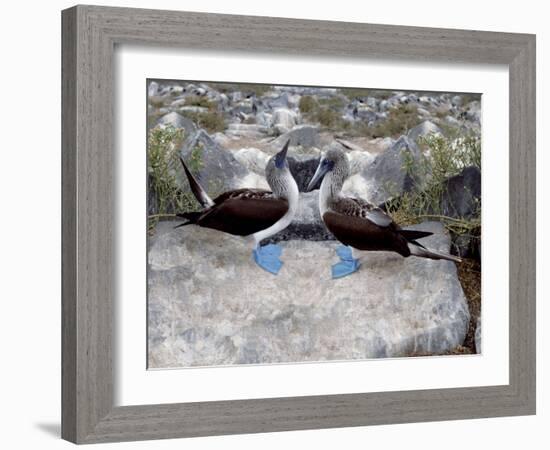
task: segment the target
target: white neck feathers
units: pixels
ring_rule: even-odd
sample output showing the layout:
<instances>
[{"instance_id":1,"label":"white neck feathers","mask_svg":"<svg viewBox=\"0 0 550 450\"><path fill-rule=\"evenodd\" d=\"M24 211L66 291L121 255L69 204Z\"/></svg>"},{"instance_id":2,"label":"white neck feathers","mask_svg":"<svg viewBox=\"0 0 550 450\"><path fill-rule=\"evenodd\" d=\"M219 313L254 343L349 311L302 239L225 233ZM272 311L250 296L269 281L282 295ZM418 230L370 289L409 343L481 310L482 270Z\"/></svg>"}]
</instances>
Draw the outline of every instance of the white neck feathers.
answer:
<instances>
[{"instance_id":1,"label":"white neck feathers","mask_svg":"<svg viewBox=\"0 0 550 450\"><path fill-rule=\"evenodd\" d=\"M321 183L321 186L319 192L319 211L322 218L326 211L330 209L330 202L335 200L339 196L340 189L334 185L333 175L332 171L326 174Z\"/></svg>"},{"instance_id":2,"label":"white neck feathers","mask_svg":"<svg viewBox=\"0 0 550 450\"><path fill-rule=\"evenodd\" d=\"M284 175L285 179L284 182L286 185L285 196L289 206L288 210L282 218L271 226L252 235L254 240L254 245L256 246L263 240L281 231L289 226L297 212L299 200L299 193L298 186L289 171L288 173Z\"/></svg>"}]
</instances>

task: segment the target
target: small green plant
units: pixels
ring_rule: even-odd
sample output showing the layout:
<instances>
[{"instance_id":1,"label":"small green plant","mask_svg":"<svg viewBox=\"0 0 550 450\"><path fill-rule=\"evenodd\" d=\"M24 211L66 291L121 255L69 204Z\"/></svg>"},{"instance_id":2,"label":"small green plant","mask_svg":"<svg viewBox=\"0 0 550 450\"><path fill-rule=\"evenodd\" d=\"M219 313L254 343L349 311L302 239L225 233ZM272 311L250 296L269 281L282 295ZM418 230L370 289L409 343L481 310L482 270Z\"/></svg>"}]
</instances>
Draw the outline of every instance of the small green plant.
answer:
<instances>
[{"instance_id":1,"label":"small green plant","mask_svg":"<svg viewBox=\"0 0 550 450\"><path fill-rule=\"evenodd\" d=\"M395 137L404 133L418 124L423 120L418 115L416 107L409 105L401 105L397 107L389 110L387 119L378 123L371 128L370 133L372 137Z\"/></svg>"},{"instance_id":2,"label":"small green plant","mask_svg":"<svg viewBox=\"0 0 550 450\"><path fill-rule=\"evenodd\" d=\"M247 95L255 95L256 97L260 97L264 95L274 87L267 84L243 83L208 83L211 87L221 93L228 93L232 92L239 91Z\"/></svg>"},{"instance_id":3,"label":"small green plant","mask_svg":"<svg viewBox=\"0 0 550 450\"><path fill-rule=\"evenodd\" d=\"M175 212L182 212L192 210L199 205L191 194L184 192L179 188L175 175L175 168L181 166L178 157L178 150L183 140L183 130L170 126L165 128L157 127L150 130L148 138L148 187L155 201L154 209L148 218L148 229L151 233L160 218L175 217Z\"/></svg>"},{"instance_id":4,"label":"small green plant","mask_svg":"<svg viewBox=\"0 0 550 450\"><path fill-rule=\"evenodd\" d=\"M323 127L331 129L337 128L340 123L341 119L340 114L333 110L329 108L323 107L325 108L320 108L315 112L313 116L315 120L319 122Z\"/></svg>"},{"instance_id":5,"label":"small green plant","mask_svg":"<svg viewBox=\"0 0 550 450\"><path fill-rule=\"evenodd\" d=\"M166 104L167 100L167 98L162 96L150 96L152 97L148 97L148 101L152 106L156 108L160 108Z\"/></svg>"},{"instance_id":6,"label":"small green plant","mask_svg":"<svg viewBox=\"0 0 550 450\"><path fill-rule=\"evenodd\" d=\"M372 97L376 97L381 100L390 98L394 94L390 91L377 89L357 88L341 88L341 92L350 99Z\"/></svg>"},{"instance_id":7,"label":"small green plant","mask_svg":"<svg viewBox=\"0 0 550 450\"><path fill-rule=\"evenodd\" d=\"M181 114L187 117L193 121L199 127L204 129L210 133L221 132L225 130L226 125L224 117L221 113L212 111L206 112L198 112L182 111Z\"/></svg>"},{"instance_id":8,"label":"small green plant","mask_svg":"<svg viewBox=\"0 0 550 450\"><path fill-rule=\"evenodd\" d=\"M403 225L414 224L426 219L435 219L441 221L447 229L457 235L479 236L481 221L481 205L478 200L475 205L475 212L469 217L451 217L444 215L441 206L441 199L447 188L447 180L451 177L459 174L465 167L474 166L481 169L481 151L480 138L473 134L460 137L452 140L439 134L431 134L421 138L421 144L427 148L427 155L415 160L409 152L403 153L403 170L412 180L415 187L412 191L401 194L386 202L386 209L399 224Z\"/></svg>"},{"instance_id":9,"label":"small green plant","mask_svg":"<svg viewBox=\"0 0 550 450\"><path fill-rule=\"evenodd\" d=\"M324 99L318 100L311 96L301 96L299 104L299 108L302 114L311 122L318 122L322 127L333 131L346 129L349 124L343 120L338 110L345 105L341 98L330 99Z\"/></svg>"},{"instance_id":10,"label":"small green plant","mask_svg":"<svg viewBox=\"0 0 550 450\"><path fill-rule=\"evenodd\" d=\"M191 106L204 107L210 109L208 110L212 110L216 108L216 106L215 102L210 101L207 97L203 96L199 96L193 95L192 96L186 97L185 100L185 105L187 106Z\"/></svg>"},{"instance_id":11,"label":"small green plant","mask_svg":"<svg viewBox=\"0 0 550 450\"><path fill-rule=\"evenodd\" d=\"M318 106L316 100L311 96L305 95L300 98L299 104L299 108L301 113L304 114L312 113L317 107Z\"/></svg>"},{"instance_id":12,"label":"small green plant","mask_svg":"<svg viewBox=\"0 0 550 450\"><path fill-rule=\"evenodd\" d=\"M473 101L480 101L481 99L481 94L469 93L465 93L463 94L459 94L462 98L462 103L463 105L467 105Z\"/></svg>"},{"instance_id":13,"label":"small green plant","mask_svg":"<svg viewBox=\"0 0 550 450\"><path fill-rule=\"evenodd\" d=\"M261 97L267 93L268 91L272 89L272 85L262 84L242 84L241 86L240 84L241 90L245 93L249 93L254 95L257 97Z\"/></svg>"},{"instance_id":14,"label":"small green plant","mask_svg":"<svg viewBox=\"0 0 550 450\"><path fill-rule=\"evenodd\" d=\"M327 97L329 98L324 98L318 99L318 101L319 105L333 109L337 110L342 108L346 105L347 101L340 97Z\"/></svg>"},{"instance_id":15,"label":"small green plant","mask_svg":"<svg viewBox=\"0 0 550 450\"><path fill-rule=\"evenodd\" d=\"M191 151L190 157L187 163L191 172L194 173L200 172L204 165L202 158L203 150L202 143L199 142Z\"/></svg>"}]
</instances>

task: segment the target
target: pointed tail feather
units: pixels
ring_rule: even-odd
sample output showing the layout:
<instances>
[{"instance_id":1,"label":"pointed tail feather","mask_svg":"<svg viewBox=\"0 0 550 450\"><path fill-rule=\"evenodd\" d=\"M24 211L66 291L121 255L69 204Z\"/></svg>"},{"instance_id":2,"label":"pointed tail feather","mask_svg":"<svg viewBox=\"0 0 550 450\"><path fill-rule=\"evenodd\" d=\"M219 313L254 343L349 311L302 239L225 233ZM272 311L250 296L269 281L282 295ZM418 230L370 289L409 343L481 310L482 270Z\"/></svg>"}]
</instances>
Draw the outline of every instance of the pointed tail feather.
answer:
<instances>
[{"instance_id":1,"label":"pointed tail feather","mask_svg":"<svg viewBox=\"0 0 550 450\"><path fill-rule=\"evenodd\" d=\"M188 212L184 213L176 214L178 215L176 216L187 220L187 222L185 222L174 227L174 229L182 227L187 225L194 224L196 223L199 218L202 214L202 212Z\"/></svg>"},{"instance_id":2,"label":"pointed tail feather","mask_svg":"<svg viewBox=\"0 0 550 450\"><path fill-rule=\"evenodd\" d=\"M456 263L462 262L461 258L453 255L442 253L432 250L430 250L416 244L416 245L412 243L408 245L412 255L431 259L436 260L445 260L452 261Z\"/></svg>"},{"instance_id":3,"label":"pointed tail feather","mask_svg":"<svg viewBox=\"0 0 550 450\"><path fill-rule=\"evenodd\" d=\"M189 170L186 165L182 158L180 156L180 160L183 166L185 172L188 179L191 190L199 203L204 207L210 207L214 205L213 200L209 197L207 193L198 182Z\"/></svg>"},{"instance_id":4,"label":"pointed tail feather","mask_svg":"<svg viewBox=\"0 0 550 450\"><path fill-rule=\"evenodd\" d=\"M414 241L428 236L433 235L433 233L424 231L399 229L398 232L401 235L407 240L410 241Z\"/></svg>"}]
</instances>

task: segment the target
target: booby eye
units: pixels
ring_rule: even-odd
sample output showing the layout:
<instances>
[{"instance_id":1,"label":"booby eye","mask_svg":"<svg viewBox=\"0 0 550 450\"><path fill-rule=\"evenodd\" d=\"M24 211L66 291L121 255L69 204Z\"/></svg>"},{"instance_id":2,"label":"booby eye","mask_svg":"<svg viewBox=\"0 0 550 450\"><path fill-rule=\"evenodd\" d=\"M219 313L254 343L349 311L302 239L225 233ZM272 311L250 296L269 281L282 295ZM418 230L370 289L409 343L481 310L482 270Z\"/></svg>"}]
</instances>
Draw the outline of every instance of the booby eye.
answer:
<instances>
[{"instance_id":1,"label":"booby eye","mask_svg":"<svg viewBox=\"0 0 550 450\"><path fill-rule=\"evenodd\" d=\"M285 166L286 160L285 156L280 154L277 154L275 157L275 165L278 169L282 169Z\"/></svg>"},{"instance_id":2,"label":"booby eye","mask_svg":"<svg viewBox=\"0 0 550 450\"><path fill-rule=\"evenodd\" d=\"M322 163L322 166L328 171L332 170L334 166L334 161L326 159L324 159Z\"/></svg>"}]
</instances>

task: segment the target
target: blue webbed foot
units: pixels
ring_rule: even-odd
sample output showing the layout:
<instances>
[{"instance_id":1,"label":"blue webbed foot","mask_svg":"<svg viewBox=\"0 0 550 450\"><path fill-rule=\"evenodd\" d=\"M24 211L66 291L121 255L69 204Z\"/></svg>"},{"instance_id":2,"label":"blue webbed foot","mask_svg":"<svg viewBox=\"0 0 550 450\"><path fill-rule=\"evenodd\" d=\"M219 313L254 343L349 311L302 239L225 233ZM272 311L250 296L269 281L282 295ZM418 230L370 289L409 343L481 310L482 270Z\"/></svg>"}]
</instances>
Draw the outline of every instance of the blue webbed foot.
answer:
<instances>
[{"instance_id":1,"label":"blue webbed foot","mask_svg":"<svg viewBox=\"0 0 550 450\"><path fill-rule=\"evenodd\" d=\"M352 248L345 246L341 246L337 248L336 253L340 258L340 262L332 266L332 278L334 279L343 277L351 274L358 270L360 264L358 260L353 258L352 253Z\"/></svg>"},{"instance_id":2,"label":"blue webbed foot","mask_svg":"<svg viewBox=\"0 0 550 450\"><path fill-rule=\"evenodd\" d=\"M254 259L258 266L271 273L276 275L279 271L283 264L279 258L282 252L282 250L280 246L276 244L269 244L265 246L259 246L253 250L253 255Z\"/></svg>"}]
</instances>

